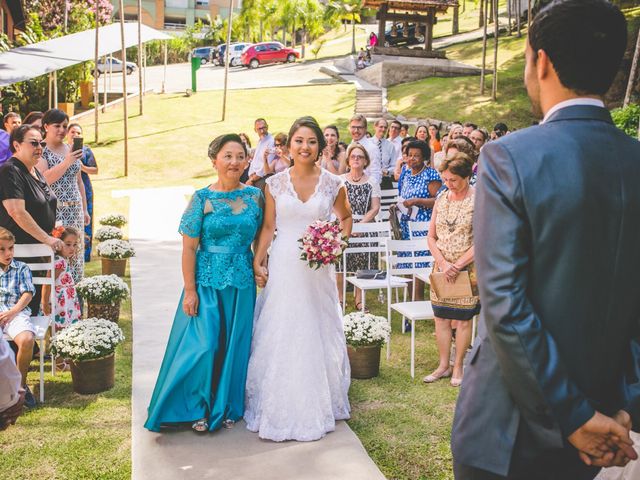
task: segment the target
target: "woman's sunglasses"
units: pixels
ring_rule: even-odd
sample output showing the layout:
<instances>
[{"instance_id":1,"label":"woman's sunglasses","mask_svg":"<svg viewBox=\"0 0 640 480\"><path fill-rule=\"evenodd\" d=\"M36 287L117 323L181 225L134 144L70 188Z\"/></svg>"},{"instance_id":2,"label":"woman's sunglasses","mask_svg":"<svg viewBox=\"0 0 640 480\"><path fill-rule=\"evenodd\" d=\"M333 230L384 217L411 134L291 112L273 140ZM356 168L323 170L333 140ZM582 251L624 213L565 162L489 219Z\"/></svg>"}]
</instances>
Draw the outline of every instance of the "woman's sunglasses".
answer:
<instances>
[{"instance_id":1,"label":"woman's sunglasses","mask_svg":"<svg viewBox=\"0 0 640 480\"><path fill-rule=\"evenodd\" d=\"M32 147L36 148L38 147L45 148L47 144L46 143L45 141L37 141L33 140L31 141L27 141L24 143L29 143Z\"/></svg>"}]
</instances>

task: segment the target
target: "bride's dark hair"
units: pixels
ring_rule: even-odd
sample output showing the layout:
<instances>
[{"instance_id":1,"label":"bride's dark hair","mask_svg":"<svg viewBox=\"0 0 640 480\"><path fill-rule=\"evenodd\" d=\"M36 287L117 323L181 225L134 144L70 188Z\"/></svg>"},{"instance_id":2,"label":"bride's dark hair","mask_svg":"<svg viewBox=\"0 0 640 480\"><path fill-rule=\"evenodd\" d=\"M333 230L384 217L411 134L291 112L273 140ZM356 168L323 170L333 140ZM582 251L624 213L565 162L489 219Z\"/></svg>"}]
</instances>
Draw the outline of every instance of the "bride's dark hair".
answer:
<instances>
[{"instance_id":1,"label":"bride's dark hair","mask_svg":"<svg viewBox=\"0 0 640 480\"><path fill-rule=\"evenodd\" d=\"M314 133L317 139L319 146L318 155L320 155L326 146L326 140L323 131L316 120L311 116L304 116L297 119L292 125L289 131L287 143L287 147L290 147L291 145L292 138L296 131L303 127L310 128Z\"/></svg>"}]
</instances>

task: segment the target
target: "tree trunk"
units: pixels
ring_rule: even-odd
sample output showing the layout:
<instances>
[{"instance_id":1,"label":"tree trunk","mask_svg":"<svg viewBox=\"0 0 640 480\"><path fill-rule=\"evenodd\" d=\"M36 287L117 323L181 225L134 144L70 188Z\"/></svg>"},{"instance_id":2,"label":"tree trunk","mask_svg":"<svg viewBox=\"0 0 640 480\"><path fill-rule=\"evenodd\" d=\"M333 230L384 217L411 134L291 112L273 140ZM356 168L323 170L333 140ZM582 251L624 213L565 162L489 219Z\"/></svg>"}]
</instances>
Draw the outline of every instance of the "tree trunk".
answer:
<instances>
[{"instance_id":1,"label":"tree trunk","mask_svg":"<svg viewBox=\"0 0 640 480\"><path fill-rule=\"evenodd\" d=\"M355 16L356 15L352 14L352 20L351 18L352 28L352 52L350 53L355 54L356 52L355 31Z\"/></svg>"},{"instance_id":2,"label":"tree trunk","mask_svg":"<svg viewBox=\"0 0 640 480\"><path fill-rule=\"evenodd\" d=\"M483 32L482 55L482 67L480 81L480 85L481 95L484 95L485 91L485 75L486 61L487 39L487 23L486 14L488 10L488 6L487 4L489 0L480 0L481 4L481 9L483 16L481 18L483 26Z\"/></svg>"},{"instance_id":3,"label":"tree trunk","mask_svg":"<svg viewBox=\"0 0 640 480\"><path fill-rule=\"evenodd\" d=\"M286 25L283 25L282 30L282 42L281 42L285 47L286 45Z\"/></svg>"},{"instance_id":4,"label":"tree trunk","mask_svg":"<svg viewBox=\"0 0 640 480\"><path fill-rule=\"evenodd\" d=\"M301 54L301 58L305 59L305 50L306 38L307 34L306 25L304 25L303 28L302 37Z\"/></svg>"},{"instance_id":5,"label":"tree trunk","mask_svg":"<svg viewBox=\"0 0 640 480\"><path fill-rule=\"evenodd\" d=\"M292 20L292 29L291 44L291 48L295 48L296 44L296 21L295 16Z\"/></svg>"},{"instance_id":6,"label":"tree trunk","mask_svg":"<svg viewBox=\"0 0 640 480\"><path fill-rule=\"evenodd\" d=\"M262 17L259 22L259 42L263 42L264 25Z\"/></svg>"},{"instance_id":7,"label":"tree trunk","mask_svg":"<svg viewBox=\"0 0 640 480\"><path fill-rule=\"evenodd\" d=\"M452 23L452 34L455 34L454 35L459 33L459 7L457 6L455 7L454 7Z\"/></svg>"},{"instance_id":8,"label":"tree trunk","mask_svg":"<svg viewBox=\"0 0 640 480\"><path fill-rule=\"evenodd\" d=\"M530 27L531 23L531 15L532 5L532 0L528 0L528 14L527 18L528 24L528 28Z\"/></svg>"},{"instance_id":9,"label":"tree trunk","mask_svg":"<svg viewBox=\"0 0 640 480\"><path fill-rule=\"evenodd\" d=\"M480 4L479 5L479 22L478 27L481 28L485 25L485 15L486 17L485 10L485 0L479 0Z\"/></svg>"},{"instance_id":10,"label":"tree trunk","mask_svg":"<svg viewBox=\"0 0 640 480\"><path fill-rule=\"evenodd\" d=\"M498 39L499 35L498 14L498 0L492 0L494 17L494 60L493 73L492 96L492 100L496 101L497 97L497 93L498 69L497 65L498 59Z\"/></svg>"},{"instance_id":11,"label":"tree trunk","mask_svg":"<svg viewBox=\"0 0 640 480\"><path fill-rule=\"evenodd\" d=\"M628 106L635 81L636 74L640 52L640 30L638 33L635 50L633 58L626 91L624 99L623 106L624 107Z\"/></svg>"},{"instance_id":12,"label":"tree trunk","mask_svg":"<svg viewBox=\"0 0 640 480\"><path fill-rule=\"evenodd\" d=\"M462 11L461 11L462 13L466 12L466 0L463 0L462 7Z\"/></svg>"},{"instance_id":13,"label":"tree trunk","mask_svg":"<svg viewBox=\"0 0 640 480\"><path fill-rule=\"evenodd\" d=\"M511 35L512 23L512 1L514 0L507 0L507 10L508 24L507 35Z\"/></svg>"},{"instance_id":14,"label":"tree trunk","mask_svg":"<svg viewBox=\"0 0 640 480\"><path fill-rule=\"evenodd\" d=\"M489 14L489 23L493 23L494 17L494 3L492 0L489 4L489 9L490 7Z\"/></svg>"},{"instance_id":15,"label":"tree trunk","mask_svg":"<svg viewBox=\"0 0 640 480\"><path fill-rule=\"evenodd\" d=\"M516 0L517 2L516 14L517 16L517 36L520 38L522 35L521 29L521 25L522 9L521 0Z\"/></svg>"}]
</instances>

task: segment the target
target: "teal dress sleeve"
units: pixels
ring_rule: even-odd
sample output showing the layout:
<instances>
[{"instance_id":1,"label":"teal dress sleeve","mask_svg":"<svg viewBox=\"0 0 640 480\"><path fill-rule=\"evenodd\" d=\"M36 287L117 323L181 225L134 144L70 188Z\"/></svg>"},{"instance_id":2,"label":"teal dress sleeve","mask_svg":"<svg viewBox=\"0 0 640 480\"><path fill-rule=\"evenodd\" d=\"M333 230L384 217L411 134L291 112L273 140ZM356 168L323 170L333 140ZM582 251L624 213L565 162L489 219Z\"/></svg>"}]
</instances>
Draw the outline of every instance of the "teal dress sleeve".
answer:
<instances>
[{"instance_id":1,"label":"teal dress sleeve","mask_svg":"<svg viewBox=\"0 0 640 480\"><path fill-rule=\"evenodd\" d=\"M204 216L204 201L200 191L196 191L193 195L180 221L179 232L182 235L186 235L192 238L199 238L201 234Z\"/></svg>"}]
</instances>

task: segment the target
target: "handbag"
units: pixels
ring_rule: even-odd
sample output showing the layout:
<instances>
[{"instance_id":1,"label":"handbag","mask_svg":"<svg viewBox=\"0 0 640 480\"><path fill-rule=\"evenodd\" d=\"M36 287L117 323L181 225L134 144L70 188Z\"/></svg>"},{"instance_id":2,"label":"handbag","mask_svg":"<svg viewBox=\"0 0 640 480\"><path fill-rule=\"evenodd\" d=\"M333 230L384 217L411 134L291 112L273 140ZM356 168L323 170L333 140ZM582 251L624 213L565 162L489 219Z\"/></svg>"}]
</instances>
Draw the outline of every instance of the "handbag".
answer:
<instances>
[{"instance_id":1,"label":"handbag","mask_svg":"<svg viewBox=\"0 0 640 480\"><path fill-rule=\"evenodd\" d=\"M392 239L397 240L402 240L402 231L398 217L398 210L396 205L392 204L389 208L389 223L390 223Z\"/></svg>"},{"instance_id":2,"label":"handbag","mask_svg":"<svg viewBox=\"0 0 640 480\"><path fill-rule=\"evenodd\" d=\"M430 284L439 299L445 299L469 297L473 296L470 279L468 271L464 270L459 273L454 282L448 282L445 273L441 272L432 272L430 275Z\"/></svg>"},{"instance_id":3,"label":"handbag","mask_svg":"<svg viewBox=\"0 0 640 480\"><path fill-rule=\"evenodd\" d=\"M356 278L361 279L373 279L377 280L386 278L386 271L371 269L361 269L356 271Z\"/></svg>"}]
</instances>

